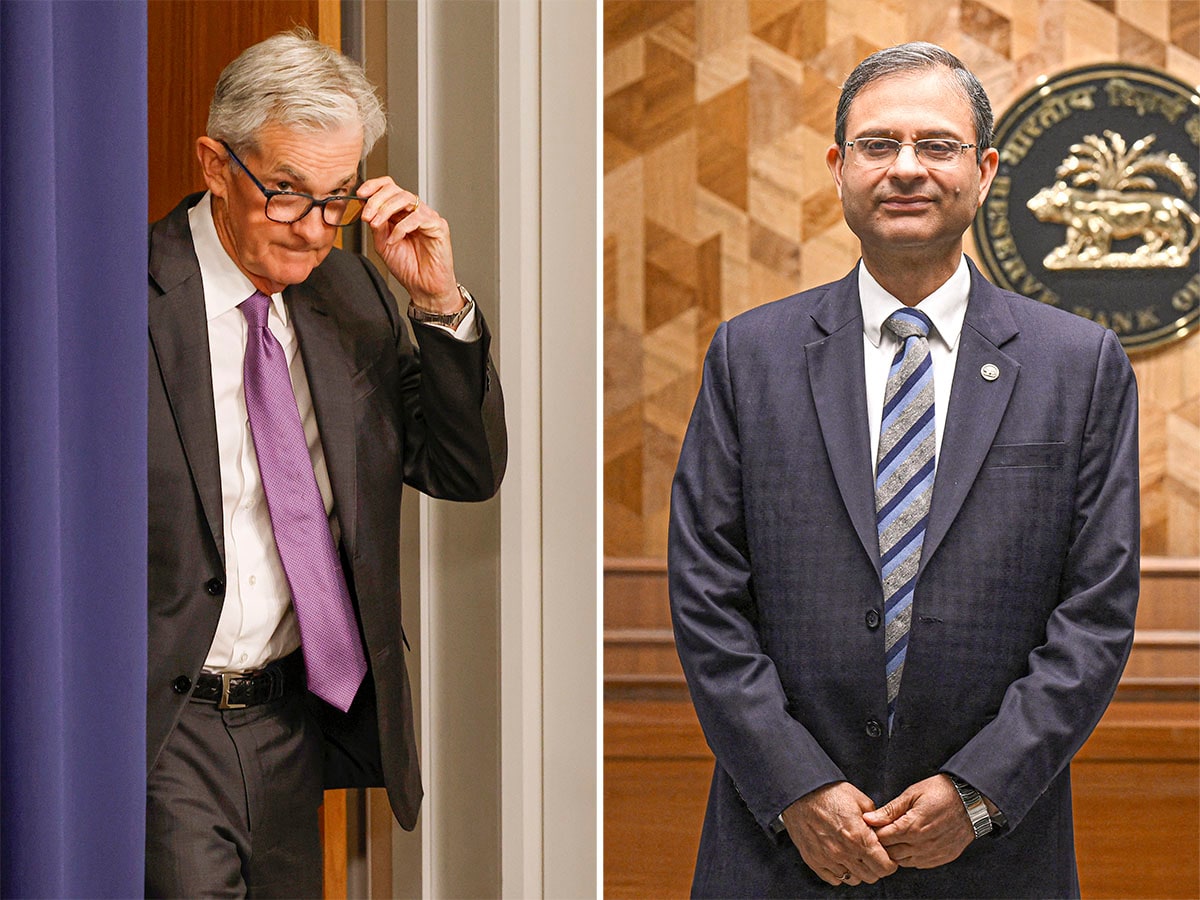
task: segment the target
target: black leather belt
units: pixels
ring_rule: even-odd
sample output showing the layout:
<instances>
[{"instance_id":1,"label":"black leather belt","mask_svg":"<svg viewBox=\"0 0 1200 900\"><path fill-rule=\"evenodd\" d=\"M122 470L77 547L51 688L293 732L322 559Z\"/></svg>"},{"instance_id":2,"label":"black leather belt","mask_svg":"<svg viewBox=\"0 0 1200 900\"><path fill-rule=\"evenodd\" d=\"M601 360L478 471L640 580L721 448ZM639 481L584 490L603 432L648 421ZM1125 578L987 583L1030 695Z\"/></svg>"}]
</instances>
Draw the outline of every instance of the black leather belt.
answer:
<instances>
[{"instance_id":1,"label":"black leather belt","mask_svg":"<svg viewBox=\"0 0 1200 900\"><path fill-rule=\"evenodd\" d=\"M263 704L283 697L288 690L302 689L305 685L302 653L296 651L283 659L269 664L262 669L246 672L200 673L191 694L192 698L199 701L215 703L218 709L239 709Z\"/></svg>"}]
</instances>

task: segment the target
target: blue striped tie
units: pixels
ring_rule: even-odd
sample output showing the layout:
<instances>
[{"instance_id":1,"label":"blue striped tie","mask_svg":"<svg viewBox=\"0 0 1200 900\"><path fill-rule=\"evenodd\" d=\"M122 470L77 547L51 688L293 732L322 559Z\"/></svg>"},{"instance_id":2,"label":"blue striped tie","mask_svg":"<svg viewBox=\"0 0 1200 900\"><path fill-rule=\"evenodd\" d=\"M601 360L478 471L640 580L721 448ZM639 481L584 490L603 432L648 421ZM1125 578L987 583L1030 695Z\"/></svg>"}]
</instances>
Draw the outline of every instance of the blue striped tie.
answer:
<instances>
[{"instance_id":1,"label":"blue striped tie","mask_svg":"<svg viewBox=\"0 0 1200 900\"><path fill-rule=\"evenodd\" d=\"M928 340L932 322L921 312L908 308L894 312L883 325L903 342L890 368L885 394L876 473L876 509L883 582L886 668L889 731L892 725L906 655L915 583L930 508L935 468L934 385Z\"/></svg>"}]
</instances>

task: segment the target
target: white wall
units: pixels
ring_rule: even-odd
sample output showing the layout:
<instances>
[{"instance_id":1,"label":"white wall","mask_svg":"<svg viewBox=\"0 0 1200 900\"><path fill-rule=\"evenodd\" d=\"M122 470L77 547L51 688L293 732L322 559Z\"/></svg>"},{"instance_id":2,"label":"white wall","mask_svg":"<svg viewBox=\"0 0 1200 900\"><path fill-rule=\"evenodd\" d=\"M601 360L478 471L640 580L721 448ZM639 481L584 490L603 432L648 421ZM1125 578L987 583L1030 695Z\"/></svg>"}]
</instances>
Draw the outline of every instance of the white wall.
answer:
<instances>
[{"instance_id":1,"label":"white wall","mask_svg":"<svg viewBox=\"0 0 1200 900\"><path fill-rule=\"evenodd\" d=\"M595 895L599 881L597 817L599 774L598 734L600 701L598 673L600 573L599 528L600 419L598 255L599 251L597 61L599 11L593 3L550 0L541 4L541 139L542 385L543 601L544 842L543 897L559 898Z\"/></svg>"},{"instance_id":2,"label":"white wall","mask_svg":"<svg viewBox=\"0 0 1200 900\"><path fill-rule=\"evenodd\" d=\"M599 415L597 257L597 7L577 0L393 0L362 5L368 58L379 28L386 28L387 99L392 123L385 167L400 182L412 186L451 223L457 275L474 293L493 331L493 353L505 391L511 452L508 472L498 499L476 505L447 504L407 495L404 528L405 626L416 650L409 662L421 711L420 736L427 796L416 833L406 834L393 824L391 885L369 885L374 896L557 898L595 896L598 889L598 499Z\"/></svg>"}]
</instances>

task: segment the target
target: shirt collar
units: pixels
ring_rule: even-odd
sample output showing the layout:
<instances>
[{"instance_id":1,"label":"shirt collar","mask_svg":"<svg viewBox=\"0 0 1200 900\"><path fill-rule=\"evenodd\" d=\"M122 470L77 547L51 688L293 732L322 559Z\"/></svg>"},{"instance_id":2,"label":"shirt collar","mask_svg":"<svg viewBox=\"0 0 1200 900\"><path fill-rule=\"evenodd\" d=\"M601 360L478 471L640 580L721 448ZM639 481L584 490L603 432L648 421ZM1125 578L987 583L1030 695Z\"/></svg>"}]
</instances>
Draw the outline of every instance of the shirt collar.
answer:
<instances>
[{"instance_id":1,"label":"shirt collar","mask_svg":"<svg viewBox=\"0 0 1200 900\"><path fill-rule=\"evenodd\" d=\"M954 350L960 336L970 292L971 280L966 258L962 255L958 268L944 284L918 303L918 308L931 320L935 332L948 349ZM905 305L886 291L870 273L865 265L860 263L858 270L858 284L864 324L864 333L873 346L880 347L882 326L890 314Z\"/></svg>"},{"instance_id":2,"label":"shirt collar","mask_svg":"<svg viewBox=\"0 0 1200 900\"><path fill-rule=\"evenodd\" d=\"M202 198L188 213L189 225L202 279L207 319L211 321L235 308L257 290L229 255L221 243L214 224L211 205L211 193L206 192ZM288 322L287 309L281 293L271 295L272 312L285 326Z\"/></svg>"}]
</instances>

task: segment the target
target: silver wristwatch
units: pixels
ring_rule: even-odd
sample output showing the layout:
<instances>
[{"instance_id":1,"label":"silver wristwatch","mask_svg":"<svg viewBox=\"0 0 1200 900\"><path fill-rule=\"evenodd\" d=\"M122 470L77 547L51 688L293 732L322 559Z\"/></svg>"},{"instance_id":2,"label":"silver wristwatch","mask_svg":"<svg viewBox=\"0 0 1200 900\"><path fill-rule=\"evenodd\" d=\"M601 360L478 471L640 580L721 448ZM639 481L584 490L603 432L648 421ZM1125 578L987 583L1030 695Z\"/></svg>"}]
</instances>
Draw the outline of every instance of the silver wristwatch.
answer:
<instances>
[{"instance_id":1,"label":"silver wristwatch","mask_svg":"<svg viewBox=\"0 0 1200 900\"><path fill-rule=\"evenodd\" d=\"M993 823L985 802L979 792L975 788L953 775L949 776L965 807L973 828L975 837L979 838L993 832Z\"/></svg>"},{"instance_id":2,"label":"silver wristwatch","mask_svg":"<svg viewBox=\"0 0 1200 900\"><path fill-rule=\"evenodd\" d=\"M456 284L458 291L464 302L464 306L454 313L444 314L431 312L415 305L411 300L408 309L408 315L413 321L428 324L436 324L455 329L474 307L475 303L473 296L462 284Z\"/></svg>"}]
</instances>

